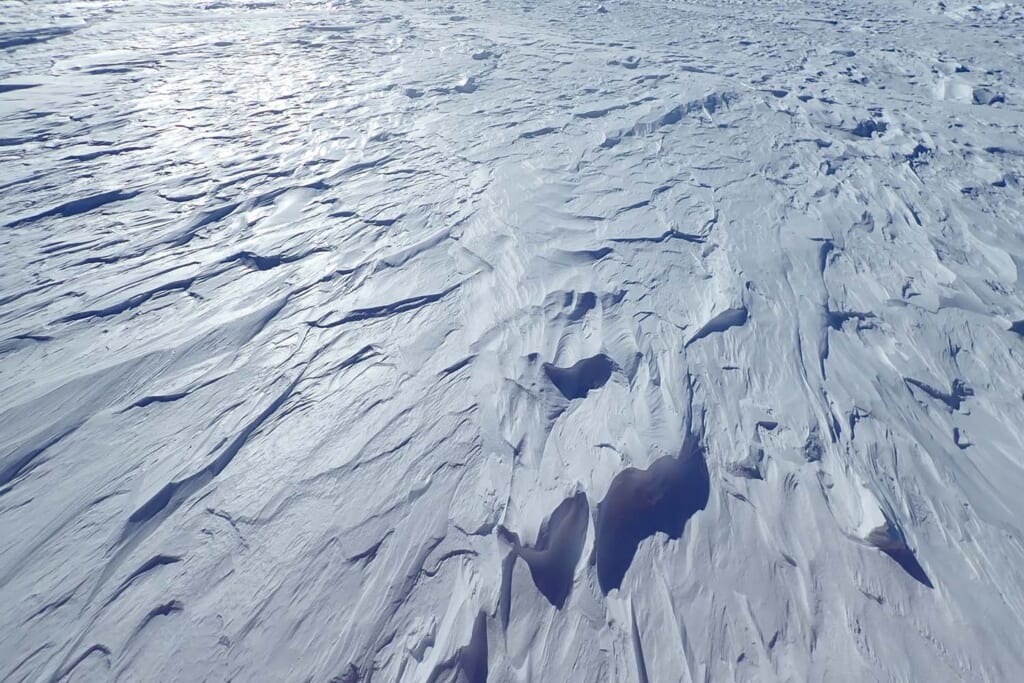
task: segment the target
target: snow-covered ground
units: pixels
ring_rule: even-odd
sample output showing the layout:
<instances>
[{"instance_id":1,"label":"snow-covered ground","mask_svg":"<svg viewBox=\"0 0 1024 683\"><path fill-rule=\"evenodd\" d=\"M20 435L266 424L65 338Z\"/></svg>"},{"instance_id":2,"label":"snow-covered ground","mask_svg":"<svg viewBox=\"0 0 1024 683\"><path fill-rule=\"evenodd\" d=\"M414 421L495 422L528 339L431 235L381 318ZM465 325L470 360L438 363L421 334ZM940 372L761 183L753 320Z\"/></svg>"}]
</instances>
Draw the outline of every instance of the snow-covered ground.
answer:
<instances>
[{"instance_id":1,"label":"snow-covered ground","mask_svg":"<svg viewBox=\"0 0 1024 683\"><path fill-rule=\"evenodd\" d=\"M1 0L0 25L0 680L165 681L1016 681L1024 671L1024 5L1019 2L606 0L363 1Z\"/></svg>"}]
</instances>

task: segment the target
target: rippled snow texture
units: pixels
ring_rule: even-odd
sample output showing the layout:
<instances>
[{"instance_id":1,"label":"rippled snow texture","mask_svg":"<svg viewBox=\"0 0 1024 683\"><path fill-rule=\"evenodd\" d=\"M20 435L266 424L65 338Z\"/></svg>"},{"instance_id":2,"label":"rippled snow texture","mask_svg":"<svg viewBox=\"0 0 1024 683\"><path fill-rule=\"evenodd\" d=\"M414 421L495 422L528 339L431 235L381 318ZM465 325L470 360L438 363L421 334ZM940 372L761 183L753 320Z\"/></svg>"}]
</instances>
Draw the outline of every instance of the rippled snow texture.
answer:
<instances>
[{"instance_id":1,"label":"rippled snow texture","mask_svg":"<svg viewBox=\"0 0 1024 683\"><path fill-rule=\"evenodd\" d=\"M0 0L0 680L175 681L1015 681L1024 669L1024 287L1024 10L1019 2L721 1L364 1Z\"/></svg>"}]
</instances>

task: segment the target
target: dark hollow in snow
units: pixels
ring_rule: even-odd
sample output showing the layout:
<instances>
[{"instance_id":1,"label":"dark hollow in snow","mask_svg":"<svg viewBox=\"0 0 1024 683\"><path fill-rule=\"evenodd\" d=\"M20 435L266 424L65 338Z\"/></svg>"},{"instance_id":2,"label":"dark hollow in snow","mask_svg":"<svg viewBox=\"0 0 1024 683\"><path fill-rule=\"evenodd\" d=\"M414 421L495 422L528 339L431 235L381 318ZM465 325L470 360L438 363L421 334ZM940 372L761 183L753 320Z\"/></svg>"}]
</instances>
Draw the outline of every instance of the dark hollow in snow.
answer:
<instances>
[{"instance_id":1,"label":"dark hollow in snow","mask_svg":"<svg viewBox=\"0 0 1024 683\"><path fill-rule=\"evenodd\" d=\"M950 391L946 393L914 378L907 377L904 380L907 385L915 387L919 389L927 395L944 403L953 411L959 410L964 399L973 396L974 392L971 388L966 386L962 380L956 379L952 381Z\"/></svg>"},{"instance_id":2,"label":"dark hollow in snow","mask_svg":"<svg viewBox=\"0 0 1024 683\"><path fill-rule=\"evenodd\" d=\"M866 138L871 138L874 133L884 133L887 129L887 124L882 121L877 121L873 119L866 119L859 122L852 131L855 136Z\"/></svg>"},{"instance_id":3,"label":"dark hollow in snow","mask_svg":"<svg viewBox=\"0 0 1024 683\"><path fill-rule=\"evenodd\" d=\"M645 661L642 642L637 622L635 610L631 605L632 634L633 645L639 683L650 683Z\"/></svg>"},{"instance_id":4,"label":"dark hollow in snow","mask_svg":"<svg viewBox=\"0 0 1024 683\"><path fill-rule=\"evenodd\" d=\"M619 588L641 542L658 532L665 533L671 539L681 538L687 520L699 510L704 509L709 499L710 485L706 462L700 449L695 447L692 452L683 454L678 457L666 456L659 459L644 470L629 467L615 477L604 500L598 506L596 527L595 556L599 585L605 594L615 588Z\"/></svg>"},{"instance_id":5,"label":"dark hollow in snow","mask_svg":"<svg viewBox=\"0 0 1024 683\"><path fill-rule=\"evenodd\" d=\"M453 657L435 667L427 679L428 683L435 683L440 680L453 681L460 683L486 683L488 676L488 649L486 615L485 611L480 611L475 620L470 641L467 645L460 648Z\"/></svg>"},{"instance_id":6,"label":"dark hollow in snow","mask_svg":"<svg viewBox=\"0 0 1024 683\"><path fill-rule=\"evenodd\" d=\"M931 581L911 550L905 547L881 550L895 561L913 578L930 589L934 587Z\"/></svg>"},{"instance_id":7,"label":"dark hollow in snow","mask_svg":"<svg viewBox=\"0 0 1024 683\"><path fill-rule=\"evenodd\" d=\"M476 617L470 643L461 648L457 657L460 669L469 683L486 683L488 675L488 647L486 621L486 615L482 610Z\"/></svg>"},{"instance_id":8,"label":"dark hollow in snow","mask_svg":"<svg viewBox=\"0 0 1024 683\"><path fill-rule=\"evenodd\" d=\"M117 190L98 193L93 195L66 202L26 218L16 220L8 224L7 227L15 227L38 220L55 216L70 217L97 209L111 203L131 199L138 195L139 191L130 191Z\"/></svg>"},{"instance_id":9,"label":"dark hollow in snow","mask_svg":"<svg viewBox=\"0 0 1024 683\"><path fill-rule=\"evenodd\" d=\"M914 579L929 588L934 588L933 584L909 547L902 531L899 527L888 520L885 525L874 530L867 536L867 541L895 561Z\"/></svg>"},{"instance_id":10,"label":"dark hollow in snow","mask_svg":"<svg viewBox=\"0 0 1024 683\"><path fill-rule=\"evenodd\" d=\"M607 356L602 354L583 359L568 368L561 368L546 362L543 367L546 375L564 397L571 400L585 397L591 390L599 388L608 382L615 367L615 363Z\"/></svg>"},{"instance_id":11,"label":"dark hollow in snow","mask_svg":"<svg viewBox=\"0 0 1024 683\"><path fill-rule=\"evenodd\" d=\"M582 554L588 525L589 505L585 493L580 492L562 501L542 525L535 545L531 547L521 545L517 536L503 529L503 533L509 537L514 547L514 554L525 560L537 589L559 610L564 606L572 586L576 567Z\"/></svg>"},{"instance_id":12,"label":"dark hollow in snow","mask_svg":"<svg viewBox=\"0 0 1024 683\"><path fill-rule=\"evenodd\" d=\"M718 314L714 317L702 327L685 343L685 348L715 333L721 333L731 328L744 325L748 319L748 309L744 306L728 309Z\"/></svg>"}]
</instances>

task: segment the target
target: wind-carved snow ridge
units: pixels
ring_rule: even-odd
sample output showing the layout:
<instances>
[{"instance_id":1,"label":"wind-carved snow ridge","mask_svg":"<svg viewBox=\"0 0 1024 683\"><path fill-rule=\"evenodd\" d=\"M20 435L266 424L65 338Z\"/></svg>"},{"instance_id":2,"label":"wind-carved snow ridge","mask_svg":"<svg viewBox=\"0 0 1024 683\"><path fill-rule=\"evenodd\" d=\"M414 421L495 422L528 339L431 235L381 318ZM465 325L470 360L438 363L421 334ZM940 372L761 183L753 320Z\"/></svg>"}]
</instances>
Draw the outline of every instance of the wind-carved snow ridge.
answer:
<instances>
[{"instance_id":1,"label":"wind-carved snow ridge","mask_svg":"<svg viewBox=\"0 0 1024 683\"><path fill-rule=\"evenodd\" d=\"M1020 288L1024 255L1024 7L1018 2L563 2L108 1L5 3L0 29L0 597L0 681L210 680L423 681L1016 681L1024 669L1024 528L1024 299Z\"/></svg>"}]
</instances>

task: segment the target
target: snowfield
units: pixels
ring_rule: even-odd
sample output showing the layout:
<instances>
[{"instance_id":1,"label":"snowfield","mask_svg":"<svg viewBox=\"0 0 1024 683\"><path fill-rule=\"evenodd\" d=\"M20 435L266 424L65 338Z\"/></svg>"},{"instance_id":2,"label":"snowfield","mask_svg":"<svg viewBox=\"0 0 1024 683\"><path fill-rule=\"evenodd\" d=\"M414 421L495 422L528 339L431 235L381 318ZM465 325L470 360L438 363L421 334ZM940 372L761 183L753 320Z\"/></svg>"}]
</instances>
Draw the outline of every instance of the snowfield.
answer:
<instances>
[{"instance_id":1,"label":"snowfield","mask_svg":"<svg viewBox=\"0 0 1024 683\"><path fill-rule=\"evenodd\" d=\"M1024 671L1024 3L852 0L392 1L0 0L0 681L666 682L801 681L1014 682Z\"/></svg>"}]
</instances>

